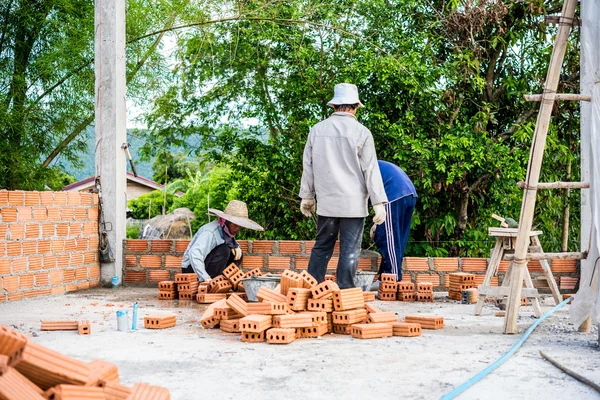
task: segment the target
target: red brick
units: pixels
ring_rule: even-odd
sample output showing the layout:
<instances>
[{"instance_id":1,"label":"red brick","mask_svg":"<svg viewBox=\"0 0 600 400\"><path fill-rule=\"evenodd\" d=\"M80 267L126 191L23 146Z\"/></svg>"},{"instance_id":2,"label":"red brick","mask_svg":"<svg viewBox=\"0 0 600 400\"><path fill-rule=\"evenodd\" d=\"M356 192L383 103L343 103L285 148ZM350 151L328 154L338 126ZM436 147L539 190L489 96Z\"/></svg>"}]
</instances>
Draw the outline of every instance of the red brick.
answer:
<instances>
[{"instance_id":1,"label":"red brick","mask_svg":"<svg viewBox=\"0 0 600 400\"><path fill-rule=\"evenodd\" d=\"M327 268L329 270L336 270L338 265L339 259L338 257L331 257L331 258L328 263Z\"/></svg>"},{"instance_id":2,"label":"red brick","mask_svg":"<svg viewBox=\"0 0 600 400\"><path fill-rule=\"evenodd\" d=\"M262 269L264 265L264 256L245 256L243 259L242 263L242 267L248 269L260 268Z\"/></svg>"},{"instance_id":3,"label":"red brick","mask_svg":"<svg viewBox=\"0 0 600 400\"><path fill-rule=\"evenodd\" d=\"M90 288L99 287L100 285L100 280L98 279L93 279L89 281L90 285Z\"/></svg>"},{"instance_id":4,"label":"red brick","mask_svg":"<svg viewBox=\"0 0 600 400\"><path fill-rule=\"evenodd\" d=\"M182 265L183 256L176 256L166 255L165 258L165 268L174 269L179 269L183 266Z\"/></svg>"},{"instance_id":5,"label":"red brick","mask_svg":"<svg viewBox=\"0 0 600 400\"><path fill-rule=\"evenodd\" d=\"M255 240L257 241L252 241L252 253L262 253L271 254L273 253L273 249L274 241L270 240Z\"/></svg>"},{"instance_id":6,"label":"red brick","mask_svg":"<svg viewBox=\"0 0 600 400\"><path fill-rule=\"evenodd\" d=\"M339 254L340 250L340 242L338 241L337 240L334 246L334 254Z\"/></svg>"},{"instance_id":7,"label":"red brick","mask_svg":"<svg viewBox=\"0 0 600 400\"><path fill-rule=\"evenodd\" d=\"M372 270L372 263L373 259L371 258L359 258L358 269L361 270L369 271ZM377 266L381 264L377 263Z\"/></svg>"},{"instance_id":8,"label":"red brick","mask_svg":"<svg viewBox=\"0 0 600 400\"><path fill-rule=\"evenodd\" d=\"M88 282L81 282L77 283L77 290L82 290L89 289L90 287L90 283Z\"/></svg>"},{"instance_id":9,"label":"red brick","mask_svg":"<svg viewBox=\"0 0 600 400\"><path fill-rule=\"evenodd\" d=\"M434 268L434 270L439 271L450 272L454 272L458 271L458 258L433 258Z\"/></svg>"},{"instance_id":10,"label":"red brick","mask_svg":"<svg viewBox=\"0 0 600 400\"><path fill-rule=\"evenodd\" d=\"M125 277L124 281L128 283L146 283L146 272L144 271L136 271L126 270L125 273Z\"/></svg>"},{"instance_id":11,"label":"red brick","mask_svg":"<svg viewBox=\"0 0 600 400\"><path fill-rule=\"evenodd\" d=\"M7 297L8 299L8 301L15 301L22 300L23 298L23 292L18 292L16 293L9 293Z\"/></svg>"},{"instance_id":12,"label":"red brick","mask_svg":"<svg viewBox=\"0 0 600 400\"><path fill-rule=\"evenodd\" d=\"M8 201L10 205L19 206L21 206L25 204L24 200L24 196L25 192L23 191L9 191L8 194Z\"/></svg>"},{"instance_id":13,"label":"red brick","mask_svg":"<svg viewBox=\"0 0 600 400\"><path fill-rule=\"evenodd\" d=\"M53 204L54 198L54 192L48 191L44 191L39 193L40 195L40 205L45 206L49 206Z\"/></svg>"},{"instance_id":14,"label":"red brick","mask_svg":"<svg viewBox=\"0 0 600 400\"><path fill-rule=\"evenodd\" d=\"M88 249L88 241L90 241L86 238L82 238L81 237L74 239L75 241L75 250L78 251L84 251Z\"/></svg>"},{"instance_id":15,"label":"red brick","mask_svg":"<svg viewBox=\"0 0 600 400\"><path fill-rule=\"evenodd\" d=\"M98 262L97 252L85 252L84 255L84 264L92 264Z\"/></svg>"},{"instance_id":16,"label":"red brick","mask_svg":"<svg viewBox=\"0 0 600 400\"><path fill-rule=\"evenodd\" d=\"M126 267L130 268L133 267L137 267L138 265L137 257L136 255L128 254L125 257L125 261Z\"/></svg>"},{"instance_id":17,"label":"red brick","mask_svg":"<svg viewBox=\"0 0 600 400\"><path fill-rule=\"evenodd\" d=\"M44 207L37 207L33 208L33 220L38 222L45 221L47 218L47 209Z\"/></svg>"},{"instance_id":18,"label":"red brick","mask_svg":"<svg viewBox=\"0 0 600 400\"><path fill-rule=\"evenodd\" d=\"M487 260L484 258L462 258L462 271L467 272L486 272L487 266Z\"/></svg>"},{"instance_id":19,"label":"red brick","mask_svg":"<svg viewBox=\"0 0 600 400\"><path fill-rule=\"evenodd\" d=\"M75 266L75 267L83 265L83 253L71 253L70 267L71 266Z\"/></svg>"},{"instance_id":20,"label":"red brick","mask_svg":"<svg viewBox=\"0 0 600 400\"><path fill-rule=\"evenodd\" d=\"M5 275L10 274L10 259L6 258L0 258L0 275Z\"/></svg>"},{"instance_id":21,"label":"red brick","mask_svg":"<svg viewBox=\"0 0 600 400\"><path fill-rule=\"evenodd\" d=\"M85 208L75 208L74 211L74 219L77 221L83 221L87 220L88 210Z\"/></svg>"},{"instance_id":22,"label":"red brick","mask_svg":"<svg viewBox=\"0 0 600 400\"><path fill-rule=\"evenodd\" d=\"M8 292L14 292L18 290L19 286L19 277L17 276L8 276L10 277L6 277L2 278L3 282L4 289Z\"/></svg>"},{"instance_id":23,"label":"red brick","mask_svg":"<svg viewBox=\"0 0 600 400\"><path fill-rule=\"evenodd\" d=\"M404 259L407 271L429 271L428 260L427 258L415 257L405 257Z\"/></svg>"},{"instance_id":24,"label":"red brick","mask_svg":"<svg viewBox=\"0 0 600 400\"><path fill-rule=\"evenodd\" d=\"M150 271L149 272L149 281L152 282L156 282L165 281L170 279L170 271L164 270L152 270Z\"/></svg>"},{"instance_id":25,"label":"red brick","mask_svg":"<svg viewBox=\"0 0 600 400\"><path fill-rule=\"evenodd\" d=\"M5 207L1 209L2 221L3 223L7 223L16 222L17 220L17 209L15 208Z\"/></svg>"},{"instance_id":26,"label":"red brick","mask_svg":"<svg viewBox=\"0 0 600 400\"><path fill-rule=\"evenodd\" d=\"M485 275L475 275L475 286L477 289L478 285L482 285L485 278ZM497 276L493 276L490 283L490 286L497 286L499 285L499 281Z\"/></svg>"},{"instance_id":27,"label":"red brick","mask_svg":"<svg viewBox=\"0 0 600 400\"><path fill-rule=\"evenodd\" d=\"M67 192L55 192L54 195L54 204L57 205L66 205L67 203Z\"/></svg>"},{"instance_id":28,"label":"red brick","mask_svg":"<svg viewBox=\"0 0 600 400\"><path fill-rule=\"evenodd\" d=\"M62 286L56 286L52 288L51 289L51 294L55 295L56 294L64 294L65 292L65 287L61 285Z\"/></svg>"},{"instance_id":29,"label":"red brick","mask_svg":"<svg viewBox=\"0 0 600 400\"><path fill-rule=\"evenodd\" d=\"M51 270L49 274L50 278L50 282L52 285L59 284L63 283L64 279L63 278L63 272L60 270L53 270L52 272Z\"/></svg>"},{"instance_id":30,"label":"red brick","mask_svg":"<svg viewBox=\"0 0 600 400\"><path fill-rule=\"evenodd\" d=\"M28 260L28 270L30 271L34 271L41 270L42 268L42 256L30 256Z\"/></svg>"},{"instance_id":31,"label":"red brick","mask_svg":"<svg viewBox=\"0 0 600 400\"><path fill-rule=\"evenodd\" d=\"M88 249L91 250L98 250L99 246L99 238L97 235L89 238L89 242Z\"/></svg>"},{"instance_id":32,"label":"red brick","mask_svg":"<svg viewBox=\"0 0 600 400\"><path fill-rule=\"evenodd\" d=\"M305 252L306 254L310 254L316 242L314 241L305 241L304 244Z\"/></svg>"},{"instance_id":33,"label":"red brick","mask_svg":"<svg viewBox=\"0 0 600 400\"><path fill-rule=\"evenodd\" d=\"M81 192L80 195L80 204L83 206L89 206L93 205L93 198L94 194L90 193Z\"/></svg>"},{"instance_id":34,"label":"red brick","mask_svg":"<svg viewBox=\"0 0 600 400\"><path fill-rule=\"evenodd\" d=\"M59 268L65 268L69 266L70 260L70 255L68 254L60 254L58 255L57 256L57 263Z\"/></svg>"},{"instance_id":35,"label":"red brick","mask_svg":"<svg viewBox=\"0 0 600 400\"><path fill-rule=\"evenodd\" d=\"M87 222L83 223L83 230L82 230L84 235L92 235L97 233L98 231L98 222L93 221L91 222Z\"/></svg>"},{"instance_id":36,"label":"red brick","mask_svg":"<svg viewBox=\"0 0 600 400\"><path fill-rule=\"evenodd\" d=\"M63 237L65 237L69 235L69 224L67 223L60 223L56 224L56 236Z\"/></svg>"},{"instance_id":37,"label":"red brick","mask_svg":"<svg viewBox=\"0 0 600 400\"><path fill-rule=\"evenodd\" d=\"M34 275L35 281L35 285L36 287L47 286L49 285L49 274L47 273L39 273Z\"/></svg>"},{"instance_id":38,"label":"red brick","mask_svg":"<svg viewBox=\"0 0 600 400\"><path fill-rule=\"evenodd\" d=\"M28 240L30 241L26 241L22 242L22 253L23 255L27 255L36 254L37 252L37 241L33 240Z\"/></svg>"},{"instance_id":39,"label":"red brick","mask_svg":"<svg viewBox=\"0 0 600 400\"><path fill-rule=\"evenodd\" d=\"M249 244L248 240L239 240L237 241L240 247L240 248L244 254L248 253L249 248Z\"/></svg>"},{"instance_id":40,"label":"red brick","mask_svg":"<svg viewBox=\"0 0 600 400\"><path fill-rule=\"evenodd\" d=\"M28 207L18 207L17 209L18 221L21 222L28 222L32 220L32 208Z\"/></svg>"},{"instance_id":41,"label":"red brick","mask_svg":"<svg viewBox=\"0 0 600 400\"><path fill-rule=\"evenodd\" d=\"M25 272L27 269L27 257L17 257L12 259L12 273L14 274L22 272Z\"/></svg>"},{"instance_id":42,"label":"red brick","mask_svg":"<svg viewBox=\"0 0 600 400\"><path fill-rule=\"evenodd\" d=\"M95 265L97 266L92 266L88 267L88 276L90 280L95 279L99 279L100 277L100 269L99 265Z\"/></svg>"},{"instance_id":43,"label":"red brick","mask_svg":"<svg viewBox=\"0 0 600 400\"><path fill-rule=\"evenodd\" d=\"M88 214L87 217L90 221L94 221L97 222L99 218L97 217L99 216L98 212L98 208L94 207L93 208L89 208L87 211Z\"/></svg>"},{"instance_id":44,"label":"red brick","mask_svg":"<svg viewBox=\"0 0 600 400\"><path fill-rule=\"evenodd\" d=\"M140 266L146 268L160 268L161 266L162 261L162 257L159 255L142 255L140 258Z\"/></svg>"},{"instance_id":45,"label":"red brick","mask_svg":"<svg viewBox=\"0 0 600 400\"><path fill-rule=\"evenodd\" d=\"M57 207L48 207L47 210L47 219L51 221L57 221L61 219L61 209Z\"/></svg>"},{"instance_id":46,"label":"red brick","mask_svg":"<svg viewBox=\"0 0 600 400\"><path fill-rule=\"evenodd\" d=\"M39 240L37 241L38 247L38 254L43 254L50 253L51 249L51 241L49 240Z\"/></svg>"},{"instance_id":47,"label":"red brick","mask_svg":"<svg viewBox=\"0 0 600 400\"><path fill-rule=\"evenodd\" d=\"M61 220L66 221L70 221L74 220L74 209L72 208L62 208L61 211Z\"/></svg>"},{"instance_id":48,"label":"red brick","mask_svg":"<svg viewBox=\"0 0 600 400\"><path fill-rule=\"evenodd\" d=\"M64 251L66 252L70 252L75 251L76 247L76 240L74 239L66 239L64 242Z\"/></svg>"},{"instance_id":49,"label":"red brick","mask_svg":"<svg viewBox=\"0 0 600 400\"><path fill-rule=\"evenodd\" d=\"M23 253L22 252L21 242L9 242L5 245L7 245L7 255L10 256L19 256Z\"/></svg>"},{"instance_id":50,"label":"red brick","mask_svg":"<svg viewBox=\"0 0 600 400\"><path fill-rule=\"evenodd\" d=\"M35 239L39 238L40 234L40 225L36 224L30 224L26 225L25 230L24 237L28 239ZM16 238L13 235L12 237L13 231L12 227L20 226L18 225L11 225L11 238L14 239Z\"/></svg>"},{"instance_id":51,"label":"red brick","mask_svg":"<svg viewBox=\"0 0 600 400\"><path fill-rule=\"evenodd\" d=\"M0 206L3 206L7 204L8 202L8 191L4 189L2 190L0 190Z\"/></svg>"},{"instance_id":52,"label":"red brick","mask_svg":"<svg viewBox=\"0 0 600 400\"><path fill-rule=\"evenodd\" d=\"M65 285L65 291L67 292L76 291L77 289L77 285L75 284L69 284Z\"/></svg>"},{"instance_id":53,"label":"red brick","mask_svg":"<svg viewBox=\"0 0 600 400\"><path fill-rule=\"evenodd\" d=\"M279 241L279 253L282 254L297 254L301 252L301 248L300 243L299 241Z\"/></svg>"},{"instance_id":54,"label":"red brick","mask_svg":"<svg viewBox=\"0 0 600 400\"><path fill-rule=\"evenodd\" d=\"M268 268L271 269L286 270L290 268L291 263L291 259L288 257L283 257L269 256L268 259Z\"/></svg>"},{"instance_id":55,"label":"red brick","mask_svg":"<svg viewBox=\"0 0 600 400\"><path fill-rule=\"evenodd\" d=\"M174 240L175 244L175 251L181 253L185 252L188 246L191 241L189 240Z\"/></svg>"},{"instance_id":56,"label":"red brick","mask_svg":"<svg viewBox=\"0 0 600 400\"><path fill-rule=\"evenodd\" d=\"M8 225L4 224L1 223L1 217L0 220L0 241L5 240L7 236L8 229Z\"/></svg>"},{"instance_id":57,"label":"red brick","mask_svg":"<svg viewBox=\"0 0 600 400\"><path fill-rule=\"evenodd\" d=\"M440 286L440 276L437 274L417 274L416 277L416 281L418 285L418 283L429 282L433 283L433 287L437 287Z\"/></svg>"},{"instance_id":58,"label":"red brick","mask_svg":"<svg viewBox=\"0 0 600 400\"><path fill-rule=\"evenodd\" d=\"M73 206L78 206L81 204L81 200L80 198L81 194L78 192L69 192L68 195L68 205Z\"/></svg>"},{"instance_id":59,"label":"red brick","mask_svg":"<svg viewBox=\"0 0 600 400\"><path fill-rule=\"evenodd\" d=\"M575 273L576 271L576 260L561 260L555 259L557 260L552 260L551 265L551 271L554 273Z\"/></svg>"},{"instance_id":60,"label":"red brick","mask_svg":"<svg viewBox=\"0 0 600 400\"><path fill-rule=\"evenodd\" d=\"M539 260L530 260L527 265L529 272L543 272L543 270L542 268Z\"/></svg>"},{"instance_id":61,"label":"red brick","mask_svg":"<svg viewBox=\"0 0 600 400\"><path fill-rule=\"evenodd\" d=\"M54 252L63 252L65 249L65 240L63 239L55 239L51 241L51 251Z\"/></svg>"},{"instance_id":62,"label":"red brick","mask_svg":"<svg viewBox=\"0 0 600 400\"><path fill-rule=\"evenodd\" d=\"M98 199L99 195L96 193L92 193L92 205L97 206L98 206L99 201Z\"/></svg>"},{"instance_id":63,"label":"red brick","mask_svg":"<svg viewBox=\"0 0 600 400\"><path fill-rule=\"evenodd\" d=\"M560 290L565 289L570 290L575 289L576 286L578 281L578 278L574 278L565 276L561 276L560 279Z\"/></svg>"},{"instance_id":64,"label":"red brick","mask_svg":"<svg viewBox=\"0 0 600 400\"><path fill-rule=\"evenodd\" d=\"M70 236L77 236L81 235L82 229L82 224L80 223L70 223L69 226L69 232Z\"/></svg>"},{"instance_id":65,"label":"red brick","mask_svg":"<svg viewBox=\"0 0 600 400\"><path fill-rule=\"evenodd\" d=\"M26 235L25 232L26 226L23 224L11 224L7 226L8 228L9 239L11 240L24 239Z\"/></svg>"},{"instance_id":66,"label":"red brick","mask_svg":"<svg viewBox=\"0 0 600 400\"><path fill-rule=\"evenodd\" d=\"M47 255L43 256L43 268L46 269L52 269L57 267L57 256L55 255Z\"/></svg>"},{"instance_id":67,"label":"red brick","mask_svg":"<svg viewBox=\"0 0 600 400\"><path fill-rule=\"evenodd\" d=\"M25 205L28 206L35 206L39 205L40 201L40 196L39 192L35 191L28 191L30 192L25 192Z\"/></svg>"},{"instance_id":68,"label":"red brick","mask_svg":"<svg viewBox=\"0 0 600 400\"><path fill-rule=\"evenodd\" d=\"M149 249L148 248L149 241L145 240L129 239L130 240L126 240L126 246L127 250L134 252L145 252Z\"/></svg>"},{"instance_id":69,"label":"red brick","mask_svg":"<svg viewBox=\"0 0 600 400\"><path fill-rule=\"evenodd\" d=\"M82 267L80 268L76 268L75 271L75 279L78 281L87 279L87 272L88 272L86 267Z\"/></svg>"},{"instance_id":70,"label":"red brick","mask_svg":"<svg viewBox=\"0 0 600 400\"><path fill-rule=\"evenodd\" d=\"M302 257L296 256L295 259L295 269L298 270L303 270L308 268L308 264L310 259L309 257Z\"/></svg>"},{"instance_id":71,"label":"red brick","mask_svg":"<svg viewBox=\"0 0 600 400\"><path fill-rule=\"evenodd\" d=\"M28 289L33 287L34 283L34 275L32 274L21 274L19 277L19 289Z\"/></svg>"},{"instance_id":72,"label":"red brick","mask_svg":"<svg viewBox=\"0 0 600 400\"><path fill-rule=\"evenodd\" d=\"M170 252L173 246L173 242L170 240L151 240L151 250L153 253L156 252Z\"/></svg>"},{"instance_id":73,"label":"red brick","mask_svg":"<svg viewBox=\"0 0 600 400\"><path fill-rule=\"evenodd\" d=\"M73 269L67 269L63 270L63 279L65 283L73 282L75 279L75 270Z\"/></svg>"}]
</instances>

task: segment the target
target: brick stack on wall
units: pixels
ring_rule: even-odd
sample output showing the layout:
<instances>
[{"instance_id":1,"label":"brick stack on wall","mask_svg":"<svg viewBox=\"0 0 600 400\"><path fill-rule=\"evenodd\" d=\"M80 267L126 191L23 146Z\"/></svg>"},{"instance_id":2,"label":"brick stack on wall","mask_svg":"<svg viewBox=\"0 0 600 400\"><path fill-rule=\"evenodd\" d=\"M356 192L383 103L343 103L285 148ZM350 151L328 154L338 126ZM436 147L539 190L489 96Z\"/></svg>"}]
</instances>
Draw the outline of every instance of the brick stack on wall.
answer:
<instances>
[{"instance_id":1,"label":"brick stack on wall","mask_svg":"<svg viewBox=\"0 0 600 400\"><path fill-rule=\"evenodd\" d=\"M72 192L0 191L0 302L86 289L100 285L100 270L98 254L98 198L95 194Z\"/></svg>"},{"instance_id":2,"label":"brick stack on wall","mask_svg":"<svg viewBox=\"0 0 600 400\"><path fill-rule=\"evenodd\" d=\"M174 280L174 274L180 272L183 255L190 240L124 240L124 280L126 284L156 286L160 280ZM242 268L246 270L261 268L263 272L280 273L285 269L298 270L307 269L310 253L315 241L275 241L260 240L256 241L238 241L244 253ZM403 280L415 283L432 282L435 291L447 291L449 286L449 274L455 272L468 272L476 275L476 285L482 284L486 272L488 260L484 258L443 258L405 257L403 264ZM579 277L577 262L572 260L557 260L552 263L552 270L560 289L566 293L573 293ZM372 251L361 256L359 263L359 270L377 271L380 258ZM493 278L492 285L496 286L500 284L508 266L508 262L502 262L499 269L499 276ZM334 249L334 254L328 266L329 273L334 273L338 261L339 242ZM530 270L534 278L541 275L541 268L538 261L531 261Z\"/></svg>"}]
</instances>

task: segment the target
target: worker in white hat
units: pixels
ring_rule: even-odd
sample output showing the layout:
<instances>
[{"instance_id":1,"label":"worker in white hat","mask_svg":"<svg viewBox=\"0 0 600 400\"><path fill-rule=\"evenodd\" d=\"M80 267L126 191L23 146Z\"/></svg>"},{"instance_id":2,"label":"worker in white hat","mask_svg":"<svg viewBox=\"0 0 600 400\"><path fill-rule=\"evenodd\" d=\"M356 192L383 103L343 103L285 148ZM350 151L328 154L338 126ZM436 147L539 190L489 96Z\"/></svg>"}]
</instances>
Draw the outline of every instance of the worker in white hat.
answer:
<instances>
[{"instance_id":1,"label":"worker in white hat","mask_svg":"<svg viewBox=\"0 0 600 400\"><path fill-rule=\"evenodd\" d=\"M356 119L355 115L358 108L364 106L359 99L357 86L346 82L334 86L334 98L327 104L334 108L334 113L328 118L311 127L305 147L303 158L303 171L299 196L301 197L301 212L306 216L311 216L315 209L318 216L316 242L311 252L308 268L308 272L320 283L324 280L328 263L332 255L335 243L339 233L340 241L340 255L337 267L337 283L341 289L355 287L353 283L359 260L365 219L368 215L368 202L370 198L375 215L373 222L379 225L385 221L386 215L384 204L388 202L377 162L377 157L371 132Z\"/></svg>"},{"instance_id":2,"label":"worker in white hat","mask_svg":"<svg viewBox=\"0 0 600 400\"><path fill-rule=\"evenodd\" d=\"M227 266L234 263L240 267L243 255L240 247L234 236L243 228L261 231L265 230L260 225L248 218L248 212L246 203L236 200L231 200L224 211L208 208L209 214L219 217L218 219L202 226L193 237L184 254L182 262L182 273L196 273L199 281L207 281L220 275Z\"/></svg>"}]
</instances>

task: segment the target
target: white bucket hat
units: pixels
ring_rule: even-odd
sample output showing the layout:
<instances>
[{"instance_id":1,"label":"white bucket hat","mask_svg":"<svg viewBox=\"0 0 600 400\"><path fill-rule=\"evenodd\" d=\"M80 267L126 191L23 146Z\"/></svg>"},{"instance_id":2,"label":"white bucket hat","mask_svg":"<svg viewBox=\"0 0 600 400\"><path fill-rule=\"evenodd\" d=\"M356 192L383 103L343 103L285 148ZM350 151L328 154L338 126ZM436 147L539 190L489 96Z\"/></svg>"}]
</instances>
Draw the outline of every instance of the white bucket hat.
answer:
<instances>
[{"instance_id":1,"label":"white bucket hat","mask_svg":"<svg viewBox=\"0 0 600 400\"><path fill-rule=\"evenodd\" d=\"M248 218L248 212L246 203L242 201L236 200L231 200L223 212L219 210L210 208L208 210L209 214L222 218L242 227L253 230L264 231L263 227Z\"/></svg>"},{"instance_id":2,"label":"white bucket hat","mask_svg":"<svg viewBox=\"0 0 600 400\"><path fill-rule=\"evenodd\" d=\"M334 86L334 97L326 104L330 106L346 104L357 104L361 107L365 107L359 99L358 90L356 85L348 83L341 83Z\"/></svg>"}]
</instances>

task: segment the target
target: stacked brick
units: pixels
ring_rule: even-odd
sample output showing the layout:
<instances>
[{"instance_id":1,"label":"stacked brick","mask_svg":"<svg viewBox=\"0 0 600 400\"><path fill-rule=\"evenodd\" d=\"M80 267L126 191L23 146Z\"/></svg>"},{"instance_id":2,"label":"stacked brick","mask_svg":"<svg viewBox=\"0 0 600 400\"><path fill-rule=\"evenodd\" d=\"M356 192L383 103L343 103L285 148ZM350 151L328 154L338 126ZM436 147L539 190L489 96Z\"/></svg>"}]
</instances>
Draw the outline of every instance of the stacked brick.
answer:
<instances>
[{"instance_id":1,"label":"stacked brick","mask_svg":"<svg viewBox=\"0 0 600 400\"><path fill-rule=\"evenodd\" d=\"M96 194L72 192L33 192L0 190L0 302L86 289L100 285L100 270L98 252L98 198Z\"/></svg>"},{"instance_id":2,"label":"stacked brick","mask_svg":"<svg viewBox=\"0 0 600 400\"><path fill-rule=\"evenodd\" d=\"M476 286L475 279L475 275L466 273L453 273L448 275L450 284L448 297L453 300L462 301L463 299L463 291L477 287Z\"/></svg>"},{"instance_id":3,"label":"stacked brick","mask_svg":"<svg viewBox=\"0 0 600 400\"><path fill-rule=\"evenodd\" d=\"M169 390L161 387L144 384L135 384L132 388L121 384L117 368L114 364L101 360L97 360L87 363L71 358L32 342L29 338L15 331L0 325L0 399L10 400L33 399L58 399L70 400L79 399L107 399L118 400L145 399L170 400Z\"/></svg>"},{"instance_id":4,"label":"stacked brick","mask_svg":"<svg viewBox=\"0 0 600 400\"><path fill-rule=\"evenodd\" d=\"M380 300L385 301L389 301L396 300L397 296L397 278L395 274L381 274L380 284L378 292L378 296Z\"/></svg>"},{"instance_id":5,"label":"stacked brick","mask_svg":"<svg viewBox=\"0 0 600 400\"><path fill-rule=\"evenodd\" d=\"M404 281L398 282L395 274L382 274L378 294L379 299L385 301L395 301L393 300L407 301L433 302L433 283L429 282L421 282L416 285L412 282L408 281Z\"/></svg>"},{"instance_id":6,"label":"stacked brick","mask_svg":"<svg viewBox=\"0 0 600 400\"><path fill-rule=\"evenodd\" d=\"M282 274L282 283L276 291L261 286L257 295L259 302L250 304L235 293L210 305L201 318L201 323L205 329L220 327L223 332L240 334L242 342L265 342L275 344L288 344L299 338L317 338L327 333L335 333L351 335L356 338L366 339L393 336L419 336L421 331L421 324L408 322L400 322L394 312L385 312L365 303L365 298L361 288L340 289L334 281L327 280L319 284L311 277L288 270ZM428 321L426 316L423 321Z\"/></svg>"}]
</instances>

